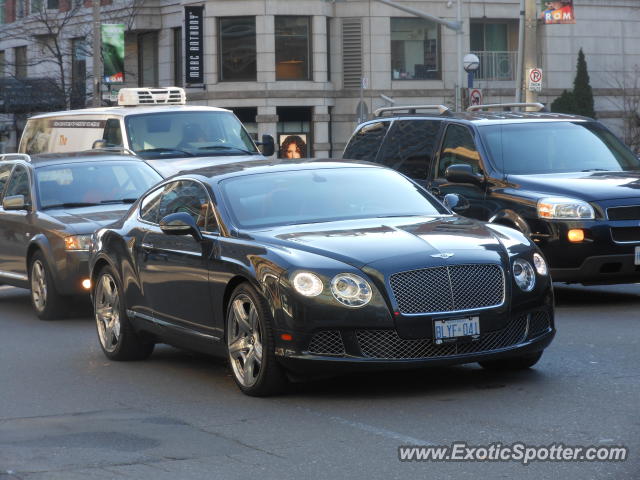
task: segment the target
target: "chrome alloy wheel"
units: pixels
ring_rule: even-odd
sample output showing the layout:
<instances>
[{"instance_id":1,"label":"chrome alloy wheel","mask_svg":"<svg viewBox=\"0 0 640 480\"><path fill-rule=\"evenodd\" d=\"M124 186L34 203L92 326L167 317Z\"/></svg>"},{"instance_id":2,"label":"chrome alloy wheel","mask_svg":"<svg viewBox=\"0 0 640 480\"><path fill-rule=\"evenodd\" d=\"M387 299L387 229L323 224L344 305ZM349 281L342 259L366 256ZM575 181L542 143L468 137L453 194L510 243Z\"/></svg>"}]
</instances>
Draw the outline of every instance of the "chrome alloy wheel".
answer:
<instances>
[{"instance_id":1,"label":"chrome alloy wheel","mask_svg":"<svg viewBox=\"0 0 640 480\"><path fill-rule=\"evenodd\" d=\"M121 323L120 322L120 301L117 286L113 277L109 274L105 272L100 279L96 287L95 296L95 315L99 337L102 347L108 352L113 352L118 347L120 340Z\"/></svg>"},{"instance_id":2,"label":"chrome alloy wheel","mask_svg":"<svg viewBox=\"0 0 640 480\"><path fill-rule=\"evenodd\" d=\"M257 310L251 298L243 293L234 298L227 320L227 339L230 362L235 376L239 383L245 387L251 387L257 382L263 362L263 327Z\"/></svg>"},{"instance_id":3,"label":"chrome alloy wheel","mask_svg":"<svg viewBox=\"0 0 640 480\"><path fill-rule=\"evenodd\" d=\"M39 312L45 311L47 298L47 288L45 268L41 260L36 260L32 263L31 272L31 292L34 305Z\"/></svg>"}]
</instances>

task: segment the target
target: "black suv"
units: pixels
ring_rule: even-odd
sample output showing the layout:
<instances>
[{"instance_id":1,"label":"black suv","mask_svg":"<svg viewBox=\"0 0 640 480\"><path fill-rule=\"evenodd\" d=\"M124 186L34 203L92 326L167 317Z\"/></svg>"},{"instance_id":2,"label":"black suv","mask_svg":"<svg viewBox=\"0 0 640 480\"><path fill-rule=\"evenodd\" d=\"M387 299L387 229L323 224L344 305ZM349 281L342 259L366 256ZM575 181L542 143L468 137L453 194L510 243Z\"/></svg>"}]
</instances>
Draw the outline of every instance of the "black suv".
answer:
<instances>
[{"instance_id":1,"label":"black suv","mask_svg":"<svg viewBox=\"0 0 640 480\"><path fill-rule=\"evenodd\" d=\"M542 104L526 104L537 110L524 112L506 110L515 104L474 107L465 113L453 113L443 106L393 107L375 111L375 118L358 126L346 147L342 158L367 160L394 168L430 190L441 198L452 193L460 196L456 212L469 217L513 227L529 235L541 248L549 261L554 281L593 284L640 282L640 160L611 132L599 122L584 117L544 112ZM438 113L418 114L421 109L436 109Z\"/></svg>"},{"instance_id":2,"label":"black suv","mask_svg":"<svg viewBox=\"0 0 640 480\"><path fill-rule=\"evenodd\" d=\"M93 234L95 230L120 218L145 190L163 179L156 171L137 157L94 152L83 153L51 154L30 157L24 154L0 155L0 282L31 290L31 300L36 313L42 319L58 318L64 314L72 296L87 295L91 287L87 263Z\"/></svg>"}]
</instances>

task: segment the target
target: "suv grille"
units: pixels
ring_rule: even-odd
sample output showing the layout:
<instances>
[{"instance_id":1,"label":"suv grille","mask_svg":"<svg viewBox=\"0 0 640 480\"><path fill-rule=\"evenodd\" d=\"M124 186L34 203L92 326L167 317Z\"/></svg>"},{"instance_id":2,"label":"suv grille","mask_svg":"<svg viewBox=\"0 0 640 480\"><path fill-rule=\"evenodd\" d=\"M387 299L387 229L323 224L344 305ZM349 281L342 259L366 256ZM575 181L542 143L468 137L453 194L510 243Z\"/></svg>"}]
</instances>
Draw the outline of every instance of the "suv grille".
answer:
<instances>
[{"instance_id":1,"label":"suv grille","mask_svg":"<svg viewBox=\"0 0 640 480\"><path fill-rule=\"evenodd\" d=\"M504 329L483 334L478 341L465 343L447 343L439 345L434 344L431 339L422 339L406 340L400 338L395 330L357 330L356 334L363 356L372 358L385 359L412 359L442 357L483 352L509 347L522 342L527 332L527 324L529 315L521 315L511 322Z\"/></svg>"},{"instance_id":2,"label":"suv grille","mask_svg":"<svg viewBox=\"0 0 640 480\"><path fill-rule=\"evenodd\" d=\"M546 332L550 327L550 322L549 315L545 312L539 311L531 314L528 337L533 338L537 336Z\"/></svg>"},{"instance_id":3,"label":"suv grille","mask_svg":"<svg viewBox=\"0 0 640 480\"><path fill-rule=\"evenodd\" d=\"M612 207L607 209L607 215L610 220L640 220L640 206L623 206L621 207Z\"/></svg>"},{"instance_id":4,"label":"suv grille","mask_svg":"<svg viewBox=\"0 0 640 480\"><path fill-rule=\"evenodd\" d=\"M505 294L505 282L503 270L499 265L489 264L475 264L438 267L403 272L391 275L390 280L391 288L401 313L412 314L443 312L452 312L499 306L503 303Z\"/></svg>"}]
</instances>

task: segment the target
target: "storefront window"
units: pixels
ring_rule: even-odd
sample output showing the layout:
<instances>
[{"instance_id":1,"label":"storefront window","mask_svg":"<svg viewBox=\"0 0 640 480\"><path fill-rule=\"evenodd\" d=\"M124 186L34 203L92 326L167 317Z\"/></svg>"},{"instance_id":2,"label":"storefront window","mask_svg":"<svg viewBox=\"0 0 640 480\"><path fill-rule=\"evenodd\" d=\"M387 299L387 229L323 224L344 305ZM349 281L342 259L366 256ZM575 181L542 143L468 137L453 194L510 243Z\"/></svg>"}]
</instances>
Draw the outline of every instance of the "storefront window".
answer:
<instances>
[{"instance_id":1,"label":"storefront window","mask_svg":"<svg viewBox=\"0 0 640 480\"><path fill-rule=\"evenodd\" d=\"M158 32L150 32L138 35L138 83L140 87L158 87Z\"/></svg>"},{"instance_id":2,"label":"storefront window","mask_svg":"<svg viewBox=\"0 0 640 480\"><path fill-rule=\"evenodd\" d=\"M219 19L220 76L221 81L255 81L257 77L256 46L256 28L255 17L230 17Z\"/></svg>"},{"instance_id":3,"label":"storefront window","mask_svg":"<svg viewBox=\"0 0 640 480\"><path fill-rule=\"evenodd\" d=\"M312 156L311 145L312 145L311 130L311 125L312 109L309 107L277 107L277 113L279 120L277 127L278 136L277 140L279 147L278 158L287 158L291 159L300 158L308 158Z\"/></svg>"},{"instance_id":4,"label":"storefront window","mask_svg":"<svg viewBox=\"0 0 640 480\"><path fill-rule=\"evenodd\" d=\"M416 18L391 18L391 44L392 80L416 80L441 79L439 28L437 24L427 20Z\"/></svg>"},{"instance_id":5,"label":"storefront window","mask_svg":"<svg viewBox=\"0 0 640 480\"><path fill-rule=\"evenodd\" d=\"M275 23L276 74L276 80L310 80L311 78L310 17L286 16L275 16Z\"/></svg>"}]
</instances>

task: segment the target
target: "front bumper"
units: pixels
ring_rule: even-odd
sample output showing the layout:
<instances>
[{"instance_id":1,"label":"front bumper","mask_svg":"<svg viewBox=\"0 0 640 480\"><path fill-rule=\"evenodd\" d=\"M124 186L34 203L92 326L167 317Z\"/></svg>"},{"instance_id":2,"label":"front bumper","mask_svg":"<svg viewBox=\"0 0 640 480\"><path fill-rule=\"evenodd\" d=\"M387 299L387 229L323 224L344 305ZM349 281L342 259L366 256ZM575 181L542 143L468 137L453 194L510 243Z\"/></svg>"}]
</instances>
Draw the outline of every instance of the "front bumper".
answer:
<instances>
[{"instance_id":1,"label":"front bumper","mask_svg":"<svg viewBox=\"0 0 640 480\"><path fill-rule=\"evenodd\" d=\"M555 334L553 311L550 307L513 315L507 325L501 329L483 333L475 340L466 339L456 342L436 345L431 338L407 339L400 338L395 329L367 329L317 330L302 346L276 347L276 354L284 367L295 373L302 374L358 371L372 369L399 369L429 366L439 366L461 364L503 358L541 351L549 345Z\"/></svg>"},{"instance_id":2,"label":"front bumper","mask_svg":"<svg viewBox=\"0 0 640 480\"><path fill-rule=\"evenodd\" d=\"M639 225L639 221L624 221L592 220L590 221L549 221L539 222L538 232L533 232L531 237L544 253L549 263L552 279L557 282L592 284L636 283L640 281L640 266L635 265L635 247L640 245L640 227L637 241L614 241L616 229L634 228ZM569 243L567 236L569 229L582 229L585 233L585 240L578 243Z\"/></svg>"},{"instance_id":3,"label":"front bumper","mask_svg":"<svg viewBox=\"0 0 640 480\"><path fill-rule=\"evenodd\" d=\"M88 295L90 291L86 289L82 286L82 282L89 278L89 268L88 264L89 256L89 252L81 251L67 252L56 261L56 270L55 275L56 279L56 288L58 292L63 295Z\"/></svg>"}]
</instances>

